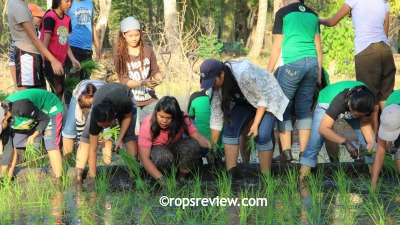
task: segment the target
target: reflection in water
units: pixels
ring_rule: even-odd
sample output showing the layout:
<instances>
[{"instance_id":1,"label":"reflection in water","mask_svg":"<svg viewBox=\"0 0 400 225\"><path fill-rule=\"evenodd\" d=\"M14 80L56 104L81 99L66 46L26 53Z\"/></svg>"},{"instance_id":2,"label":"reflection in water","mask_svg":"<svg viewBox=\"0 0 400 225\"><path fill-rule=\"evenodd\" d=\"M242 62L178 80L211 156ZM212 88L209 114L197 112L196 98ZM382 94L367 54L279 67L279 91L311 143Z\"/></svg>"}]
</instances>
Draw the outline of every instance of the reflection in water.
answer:
<instances>
[{"instance_id":1,"label":"reflection in water","mask_svg":"<svg viewBox=\"0 0 400 225\"><path fill-rule=\"evenodd\" d=\"M54 196L51 202L51 216L56 222L56 224L62 224L61 221L62 221L63 213L63 196L62 191L57 191Z\"/></svg>"}]
</instances>

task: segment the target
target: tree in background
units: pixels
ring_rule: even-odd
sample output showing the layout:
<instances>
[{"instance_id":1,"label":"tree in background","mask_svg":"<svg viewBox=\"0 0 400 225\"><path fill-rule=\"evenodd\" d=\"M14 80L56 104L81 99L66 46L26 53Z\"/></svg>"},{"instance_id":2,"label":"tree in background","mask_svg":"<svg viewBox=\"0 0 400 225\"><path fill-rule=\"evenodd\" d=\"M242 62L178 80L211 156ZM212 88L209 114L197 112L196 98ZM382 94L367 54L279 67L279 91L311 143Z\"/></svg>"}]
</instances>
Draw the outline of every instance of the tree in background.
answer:
<instances>
[{"instance_id":1,"label":"tree in background","mask_svg":"<svg viewBox=\"0 0 400 225\"><path fill-rule=\"evenodd\" d=\"M248 55L250 58L254 58L259 57L261 50L263 46L263 42L264 38L266 23L267 18L268 0L259 0L259 6L257 22L255 36L254 42Z\"/></svg>"},{"instance_id":2,"label":"tree in background","mask_svg":"<svg viewBox=\"0 0 400 225\"><path fill-rule=\"evenodd\" d=\"M235 1L233 0L222 0L221 3L221 14L221 28L220 26L221 34L221 41L226 42L233 42L234 40L235 19L234 11Z\"/></svg>"},{"instance_id":3,"label":"tree in background","mask_svg":"<svg viewBox=\"0 0 400 225\"><path fill-rule=\"evenodd\" d=\"M164 0L164 25L165 23L164 29L166 33L166 37L167 45L169 50L174 51L177 47L179 44L178 42L179 38L177 9L177 5L176 0Z\"/></svg>"},{"instance_id":4,"label":"tree in background","mask_svg":"<svg viewBox=\"0 0 400 225\"><path fill-rule=\"evenodd\" d=\"M392 51L395 54L399 53L399 45L398 41L399 41L400 21L400 1L398 0L389 0L389 3L391 7L390 12L390 16L389 33L388 37L391 45Z\"/></svg>"}]
</instances>

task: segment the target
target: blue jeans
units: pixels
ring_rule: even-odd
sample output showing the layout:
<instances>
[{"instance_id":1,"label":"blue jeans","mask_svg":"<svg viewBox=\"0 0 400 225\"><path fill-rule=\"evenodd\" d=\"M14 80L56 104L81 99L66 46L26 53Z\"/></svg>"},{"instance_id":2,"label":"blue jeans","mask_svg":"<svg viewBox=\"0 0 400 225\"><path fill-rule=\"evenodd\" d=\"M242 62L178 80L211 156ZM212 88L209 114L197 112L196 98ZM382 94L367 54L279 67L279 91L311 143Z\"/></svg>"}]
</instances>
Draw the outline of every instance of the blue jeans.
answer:
<instances>
[{"instance_id":1,"label":"blue jeans","mask_svg":"<svg viewBox=\"0 0 400 225\"><path fill-rule=\"evenodd\" d=\"M310 57L306 57L294 62L284 65L279 68L277 79L286 97L290 100L283 116L283 121L278 121L278 127L279 131L289 131L293 130L290 113L293 102L295 99L295 106L296 114L298 119L297 128L301 130L304 129L311 129L312 125L312 115L311 111L313 103L313 99L318 77L319 68L317 58Z\"/></svg>"},{"instance_id":2,"label":"blue jeans","mask_svg":"<svg viewBox=\"0 0 400 225\"><path fill-rule=\"evenodd\" d=\"M239 145L239 138L241 134L250 121L254 119L256 113L256 109L250 105L240 105L236 104L231 111L231 123L224 125L223 143L233 145ZM255 139L255 146L258 151L272 150L273 145L271 136L276 118L272 113L266 111L263 116L258 128L258 135Z\"/></svg>"},{"instance_id":3,"label":"blue jeans","mask_svg":"<svg viewBox=\"0 0 400 225\"><path fill-rule=\"evenodd\" d=\"M74 139L77 135L76 122L75 112L76 106L76 101L75 97L72 97L70 101L70 105L67 113L67 117L65 123L62 133L62 136L66 138Z\"/></svg>"},{"instance_id":4,"label":"blue jeans","mask_svg":"<svg viewBox=\"0 0 400 225\"><path fill-rule=\"evenodd\" d=\"M322 106L318 104L314 112L314 116L312 125L312 129L309 141L300 161L300 164L305 165L311 167L315 167L317 162L317 157L323 145L325 138L320 134L318 130L323 117L325 115L327 103ZM364 137L360 129L360 122L358 118L354 119L346 119L346 121L354 130L359 139L360 143L363 148L366 148L366 142Z\"/></svg>"}]
</instances>

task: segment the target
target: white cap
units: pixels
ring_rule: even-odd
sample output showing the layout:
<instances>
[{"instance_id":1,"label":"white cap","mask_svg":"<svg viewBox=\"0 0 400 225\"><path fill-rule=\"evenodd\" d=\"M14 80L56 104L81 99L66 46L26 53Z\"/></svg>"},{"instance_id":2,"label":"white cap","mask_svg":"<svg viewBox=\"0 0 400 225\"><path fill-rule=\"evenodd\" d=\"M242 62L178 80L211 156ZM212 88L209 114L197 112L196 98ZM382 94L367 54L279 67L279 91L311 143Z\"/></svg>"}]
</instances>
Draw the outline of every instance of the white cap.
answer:
<instances>
[{"instance_id":1,"label":"white cap","mask_svg":"<svg viewBox=\"0 0 400 225\"><path fill-rule=\"evenodd\" d=\"M380 118L381 121L378 134L380 138L386 141L392 141L396 140L400 133L400 105L395 104L391 104L391 105L385 107L382 112Z\"/></svg>"},{"instance_id":2,"label":"white cap","mask_svg":"<svg viewBox=\"0 0 400 225\"><path fill-rule=\"evenodd\" d=\"M133 30L140 30L141 28L139 21L137 20L133 17L128 17L124 19L123 19L120 24L121 26L120 28L123 33Z\"/></svg>"}]
</instances>

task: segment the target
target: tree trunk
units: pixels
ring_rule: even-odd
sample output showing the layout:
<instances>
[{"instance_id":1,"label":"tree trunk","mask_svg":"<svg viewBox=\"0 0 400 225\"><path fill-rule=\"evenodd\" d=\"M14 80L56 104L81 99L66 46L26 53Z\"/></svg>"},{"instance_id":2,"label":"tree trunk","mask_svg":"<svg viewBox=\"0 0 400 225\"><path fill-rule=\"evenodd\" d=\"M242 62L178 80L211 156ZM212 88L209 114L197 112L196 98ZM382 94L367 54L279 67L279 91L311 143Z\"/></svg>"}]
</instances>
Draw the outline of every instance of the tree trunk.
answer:
<instances>
[{"instance_id":1,"label":"tree trunk","mask_svg":"<svg viewBox=\"0 0 400 225\"><path fill-rule=\"evenodd\" d=\"M247 18L247 26L250 31L246 44L245 48L249 48L252 46L254 38L257 21L257 13L258 9L254 7L250 6L249 7L249 14Z\"/></svg>"},{"instance_id":2,"label":"tree trunk","mask_svg":"<svg viewBox=\"0 0 400 225\"><path fill-rule=\"evenodd\" d=\"M398 54L399 52L399 45L398 41L399 35L400 25L399 18L400 17L392 16L390 20L389 33L388 37L390 42L391 48L393 54Z\"/></svg>"},{"instance_id":3,"label":"tree trunk","mask_svg":"<svg viewBox=\"0 0 400 225\"><path fill-rule=\"evenodd\" d=\"M110 13L112 0L100 0L99 3L99 9L100 7L99 13L98 20L96 24L96 29L99 40L100 46L102 46L104 40L105 34L107 27L109 15Z\"/></svg>"},{"instance_id":4,"label":"tree trunk","mask_svg":"<svg viewBox=\"0 0 400 225\"><path fill-rule=\"evenodd\" d=\"M259 8L256 29L254 42L248 55L251 58L255 58L259 57L261 50L263 46L263 41L265 33L265 29L267 16L268 0L259 0Z\"/></svg>"},{"instance_id":5,"label":"tree trunk","mask_svg":"<svg viewBox=\"0 0 400 225\"><path fill-rule=\"evenodd\" d=\"M273 0L273 8L274 6L273 11L273 18L275 18L275 15L278 10L283 6L282 3L282 1L280 0Z\"/></svg>"},{"instance_id":6,"label":"tree trunk","mask_svg":"<svg viewBox=\"0 0 400 225\"><path fill-rule=\"evenodd\" d=\"M50 9L52 6L52 0L46 0L47 9Z\"/></svg>"},{"instance_id":7,"label":"tree trunk","mask_svg":"<svg viewBox=\"0 0 400 225\"><path fill-rule=\"evenodd\" d=\"M177 5L176 0L164 0L164 20L165 22L164 29L166 33L167 48L172 51L176 50L178 46L179 37L178 22L177 9Z\"/></svg>"},{"instance_id":8,"label":"tree trunk","mask_svg":"<svg viewBox=\"0 0 400 225\"><path fill-rule=\"evenodd\" d=\"M222 0L222 4L221 7L222 11L221 16L222 20L221 27L221 40L225 42L233 42L234 40L235 19L234 10L234 0Z\"/></svg>"},{"instance_id":9,"label":"tree trunk","mask_svg":"<svg viewBox=\"0 0 400 225\"><path fill-rule=\"evenodd\" d=\"M5 21L7 21L6 17L7 15L8 9L7 11L8 5L8 0L3 0L5 1L0 2L4 5L2 17L0 17L0 43L1 41L2 35Z\"/></svg>"}]
</instances>

